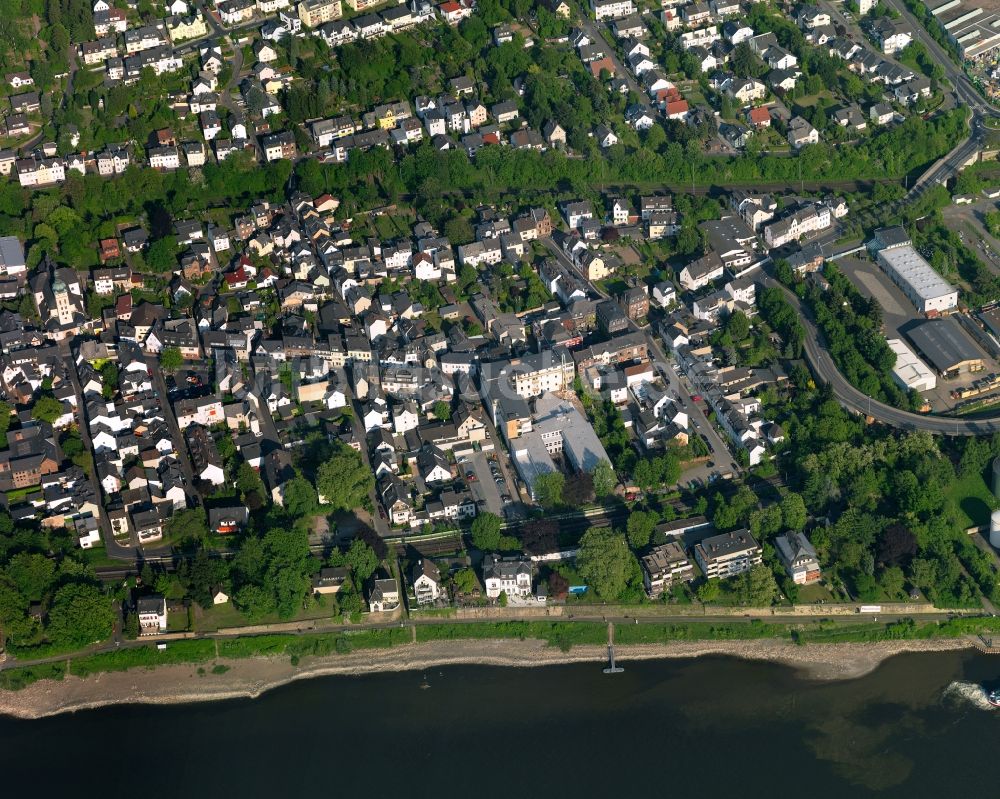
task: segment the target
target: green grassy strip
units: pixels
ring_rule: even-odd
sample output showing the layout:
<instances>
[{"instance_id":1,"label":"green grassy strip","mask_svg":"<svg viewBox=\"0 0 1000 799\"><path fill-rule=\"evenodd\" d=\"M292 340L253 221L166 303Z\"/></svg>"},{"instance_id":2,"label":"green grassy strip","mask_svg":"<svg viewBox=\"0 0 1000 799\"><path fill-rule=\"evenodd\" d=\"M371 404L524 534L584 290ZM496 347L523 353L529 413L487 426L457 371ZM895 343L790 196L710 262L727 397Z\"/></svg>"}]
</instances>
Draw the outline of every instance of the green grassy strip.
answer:
<instances>
[{"instance_id":1,"label":"green grassy strip","mask_svg":"<svg viewBox=\"0 0 1000 799\"><path fill-rule=\"evenodd\" d=\"M13 668L0 671L0 689L12 691L22 690L37 681L45 679L54 680L62 680L66 673L66 662L56 662L31 666Z\"/></svg>"},{"instance_id":2,"label":"green grassy strip","mask_svg":"<svg viewBox=\"0 0 1000 799\"><path fill-rule=\"evenodd\" d=\"M417 627L417 642L441 640L477 639L535 639L547 641L550 645L581 644L599 644L607 642L607 625L602 623L528 622L521 621L489 622L462 624L444 624L422 625Z\"/></svg>"},{"instance_id":3,"label":"green grassy strip","mask_svg":"<svg viewBox=\"0 0 1000 799\"><path fill-rule=\"evenodd\" d=\"M153 645L121 649L70 660L70 674L81 677L103 672L125 671L135 668L153 668L157 666L207 662L215 658L215 642L207 639L185 640L169 642L165 650L159 650Z\"/></svg>"},{"instance_id":4,"label":"green grassy strip","mask_svg":"<svg viewBox=\"0 0 1000 799\"><path fill-rule=\"evenodd\" d=\"M650 644L674 641L790 639L800 644L819 643L870 643L893 640L952 638L981 634L1000 634L1000 617L958 617L942 622L920 623L910 619L884 624L838 624L829 620L792 625L769 624L757 619L750 622L616 625L615 640L619 645ZM306 657L345 654L356 650L393 647L412 641L410 628L389 629L300 635L262 635L218 641L218 657L232 659L268 656ZM595 622L537 621L450 623L419 625L416 629L417 642L460 640L537 639L566 651L575 645L601 645L607 642L607 624ZM97 673L176 664L212 662L216 657L216 642L208 639L171 641L165 650L157 650L153 644L71 659L68 673L81 678ZM62 680L67 672L66 661L12 668L0 671L0 689L16 691L43 679ZM222 673L220 666L216 666L212 673Z\"/></svg>"},{"instance_id":5,"label":"green grassy strip","mask_svg":"<svg viewBox=\"0 0 1000 799\"><path fill-rule=\"evenodd\" d=\"M301 635L263 635L219 641L218 650L220 657L235 659L250 657L287 655L296 657L329 655L335 653L345 653L358 649L386 648L411 641L409 629L395 629Z\"/></svg>"}]
</instances>

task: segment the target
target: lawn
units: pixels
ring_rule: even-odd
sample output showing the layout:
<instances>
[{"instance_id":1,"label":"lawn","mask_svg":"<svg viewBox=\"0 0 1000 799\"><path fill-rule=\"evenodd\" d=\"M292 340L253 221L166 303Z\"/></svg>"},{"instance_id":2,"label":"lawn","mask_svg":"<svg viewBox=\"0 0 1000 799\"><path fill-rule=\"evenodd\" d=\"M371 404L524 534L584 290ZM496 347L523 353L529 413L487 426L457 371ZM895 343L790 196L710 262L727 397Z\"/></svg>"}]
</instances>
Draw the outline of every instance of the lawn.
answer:
<instances>
[{"instance_id":1,"label":"lawn","mask_svg":"<svg viewBox=\"0 0 1000 799\"><path fill-rule=\"evenodd\" d=\"M797 604L813 604L821 600L828 602L833 602L837 601L826 587L820 583L816 583L806 586L800 586L798 590L798 600Z\"/></svg>"},{"instance_id":2,"label":"lawn","mask_svg":"<svg viewBox=\"0 0 1000 799\"><path fill-rule=\"evenodd\" d=\"M321 619L332 619L337 606L329 598L325 598L322 604L315 599L310 600L309 606L291 618L281 618L276 614L270 614L256 621L251 621L233 606L231 602L215 606L208 610L195 609L193 624L195 631L207 632L234 627L240 627L255 624L259 625Z\"/></svg>"},{"instance_id":3,"label":"lawn","mask_svg":"<svg viewBox=\"0 0 1000 799\"><path fill-rule=\"evenodd\" d=\"M815 105L820 97L825 97L829 99L835 99L833 93L828 90L824 90L819 93L814 95L808 95L794 100L794 105L796 110L801 109L810 108Z\"/></svg>"},{"instance_id":4,"label":"lawn","mask_svg":"<svg viewBox=\"0 0 1000 799\"><path fill-rule=\"evenodd\" d=\"M975 474L957 479L953 484L948 494L948 498L952 500L955 506L959 522L963 528L988 525L991 511L997 507L997 502L981 474Z\"/></svg>"},{"instance_id":5,"label":"lawn","mask_svg":"<svg viewBox=\"0 0 1000 799\"><path fill-rule=\"evenodd\" d=\"M133 561L128 559L115 559L108 556L103 546L97 546L84 551L84 558L86 563L93 567L124 567L133 565Z\"/></svg>"}]
</instances>

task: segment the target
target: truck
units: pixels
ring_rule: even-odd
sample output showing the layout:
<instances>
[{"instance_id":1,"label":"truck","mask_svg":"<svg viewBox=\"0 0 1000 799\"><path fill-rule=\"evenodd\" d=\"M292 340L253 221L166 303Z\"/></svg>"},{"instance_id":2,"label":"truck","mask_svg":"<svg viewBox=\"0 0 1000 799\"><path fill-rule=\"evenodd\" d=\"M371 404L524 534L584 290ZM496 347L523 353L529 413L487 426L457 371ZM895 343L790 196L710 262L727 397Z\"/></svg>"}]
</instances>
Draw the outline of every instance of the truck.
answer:
<instances>
[{"instance_id":1,"label":"truck","mask_svg":"<svg viewBox=\"0 0 1000 799\"><path fill-rule=\"evenodd\" d=\"M882 607L879 605L860 605L857 610L858 613L867 614L876 614L882 612Z\"/></svg>"}]
</instances>

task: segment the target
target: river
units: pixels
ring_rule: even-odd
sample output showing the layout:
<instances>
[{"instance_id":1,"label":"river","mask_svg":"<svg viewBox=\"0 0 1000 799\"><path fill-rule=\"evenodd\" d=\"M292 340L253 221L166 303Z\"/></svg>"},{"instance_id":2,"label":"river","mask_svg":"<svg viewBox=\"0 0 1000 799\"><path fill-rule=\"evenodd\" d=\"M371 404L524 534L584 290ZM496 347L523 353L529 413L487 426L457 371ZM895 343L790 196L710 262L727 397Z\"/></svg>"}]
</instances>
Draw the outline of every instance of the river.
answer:
<instances>
[{"instance_id":1,"label":"river","mask_svg":"<svg viewBox=\"0 0 1000 799\"><path fill-rule=\"evenodd\" d=\"M1000 658L951 652L897 656L863 679L843 682L814 682L783 666L721 658L625 663L625 673L606 677L595 663L532 669L453 667L428 672L311 679L277 689L258 699L189 705L113 707L35 721L0 719L0 776L6 794L87 797L242 797L369 796L513 798L654 796L659 797L885 797L999 796L998 778L991 772L993 747L1000 738L1000 716L985 704L978 682L1000 680Z\"/></svg>"}]
</instances>

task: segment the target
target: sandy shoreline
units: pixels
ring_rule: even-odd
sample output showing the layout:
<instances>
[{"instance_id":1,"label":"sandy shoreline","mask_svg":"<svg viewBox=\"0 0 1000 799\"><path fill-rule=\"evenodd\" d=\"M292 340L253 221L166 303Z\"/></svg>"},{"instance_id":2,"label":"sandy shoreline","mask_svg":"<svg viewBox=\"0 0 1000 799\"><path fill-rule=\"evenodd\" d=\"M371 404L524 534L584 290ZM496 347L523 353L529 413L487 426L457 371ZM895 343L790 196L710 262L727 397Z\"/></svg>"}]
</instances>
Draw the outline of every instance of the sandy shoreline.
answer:
<instances>
[{"instance_id":1,"label":"sandy shoreline","mask_svg":"<svg viewBox=\"0 0 1000 799\"><path fill-rule=\"evenodd\" d=\"M605 646L575 646L567 653L536 640L458 640L431 642L305 659L295 667L287 656L216 661L230 667L224 674L211 674L212 664L203 665L204 675L198 675L198 665L191 664L99 674L86 678L68 676L62 681L40 681L19 692L0 691L0 714L29 719L117 704L172 704L240 698L255 698L272 689L300 680L323 676L415 671L453 665L479 665L523 668L607 660ZM619 664L637 660L687 658L714 655L778 662L801 671L807 678L827 680L850 679L870 673L884 660L902 653L948 651L968 648L968 641L956 639L797 645L782 640L676 642L615 647Z\"/></svg>"}]
</instances>

